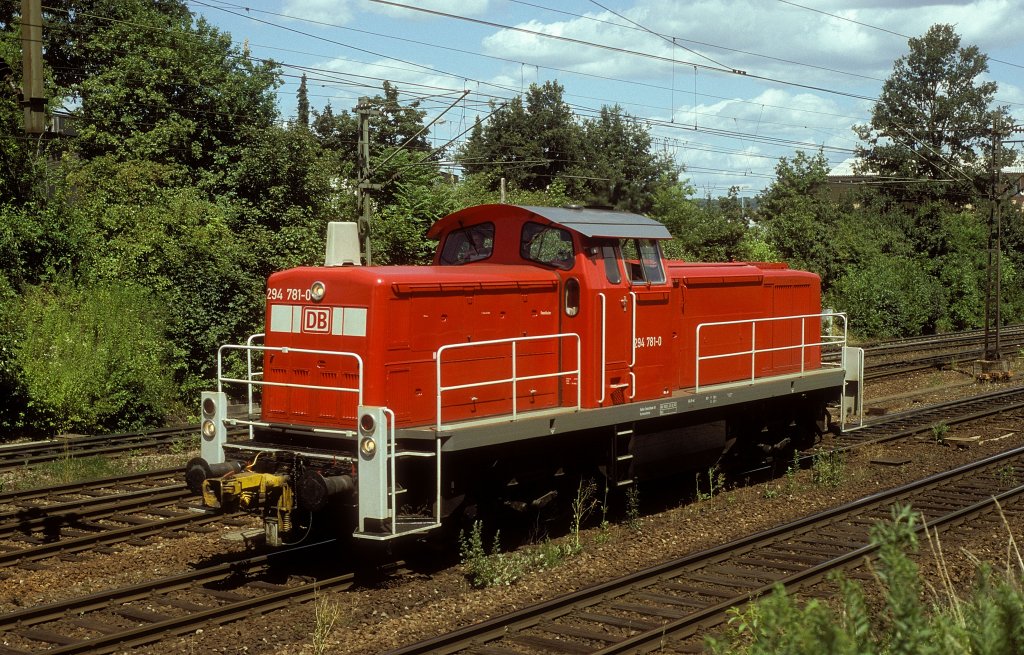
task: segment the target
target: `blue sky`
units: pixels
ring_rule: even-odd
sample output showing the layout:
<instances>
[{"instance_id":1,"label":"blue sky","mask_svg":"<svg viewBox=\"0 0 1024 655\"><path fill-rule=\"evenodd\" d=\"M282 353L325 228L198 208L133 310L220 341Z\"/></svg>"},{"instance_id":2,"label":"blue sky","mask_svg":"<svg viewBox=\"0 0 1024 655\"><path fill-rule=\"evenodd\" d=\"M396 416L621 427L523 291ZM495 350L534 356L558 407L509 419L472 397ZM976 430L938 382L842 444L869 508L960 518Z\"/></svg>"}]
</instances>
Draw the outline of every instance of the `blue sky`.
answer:
<instances>
[{"instance_id":1,"label":"blue sky","mask_svg":"<svg viewBox=\"0 0 1024 655\"><path fill-rule=\"evenodd\" d=\"M447 111L430 133L437 145L455 140L480 116L532 84L555 79L566 88L564 98L581 117L593 116L602 106L616 104L648 125L656 145L674 157L699 195L721 196L734 185L743 196L753 196L771 182L778 158L821 148L834 165L850 157L857 141L851 125L869 122L872 104L895 59L907 52L907 37L922 36L933 23L953 23L964 45L976 45L991 58L988 78L999 83L998 103L1008 105L1017 122L1024 123L1024 46L1019 34L1024 3L1019 0L936 1L924 0L574 0L394 0L391 4L366 0L189 0L191 10L248 45L252 55L281 62L286 78L278 94L282 115L293 118L299 76L308 74L311 106L351 110L358 97L378 94L384 79L399 87L402 102L420 101L430 118Z\"/></svg>"}]
</instances>

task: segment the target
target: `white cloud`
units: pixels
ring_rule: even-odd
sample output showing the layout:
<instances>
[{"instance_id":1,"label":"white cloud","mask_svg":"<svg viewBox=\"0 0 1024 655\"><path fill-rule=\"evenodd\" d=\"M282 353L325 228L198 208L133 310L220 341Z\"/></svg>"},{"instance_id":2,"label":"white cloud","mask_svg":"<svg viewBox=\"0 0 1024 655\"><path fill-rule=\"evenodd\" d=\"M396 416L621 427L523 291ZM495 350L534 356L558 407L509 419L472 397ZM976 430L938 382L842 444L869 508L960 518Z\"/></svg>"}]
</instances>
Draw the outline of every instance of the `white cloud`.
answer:
<instances>
[{"instance_id":1,"label":"white cloud","mask_svg":"<svg viewBox=\"0 0 1024 655\"><path fill-rule=\"evenodd\" d=\"M629 8L615 10L622 16L652 31L679 38L675 45L609 12L587 13L583 17L544 22L537 19L515 25L521 29L609 46L601 49L569 41L552 39L513 30L500 30L482 40L483 52L551 67L617 76L662 77L672 64L656 59L661 57L710 66L722 65L765 76L795 78L806 82L845 85L864 83L863 78L845 76L821 67L872 77L886 77L895 58L906 52L906 39L867 26L872 25L918 37L934 22L953 22L967 44L997 43L1014 35L1015 10L1010 0L980 0L970 3L949 4L936 1L909 3L895 9L890 6L850 8L847 2L815 7L862 24L850 22L790 5L753 0L698 0L682 3L677 0L639 0ZM641 57L614 50L640 51L654 57ZM796 61L816 67L802 67Z\"/></svg>"},{"instance_id":2,"label":"white cloud","mask_svg":"<svg viewBox=\"0 0 1024 655\"><path fill-rule=\"evenodd\" d=\"M309 20L341 25L349 22L354 18L350 0L284 0L281 13L296 19Z\"/></svg>"},{"instance_id":3,"label":"white cloud","mask_svg":"<svg viewBox=\"0 0 1024 655\"><path fill-rule=\"evenodd\" d=\"M480 16L485 14L490 7L490 0L395 0L397 4L402 4L426 10L420 11L386 4L366 2L365 7L377 13L398 18L414 20L424 20L432 18L430 11L434 11L466 16Z\"/></svg>"}]
</instances>

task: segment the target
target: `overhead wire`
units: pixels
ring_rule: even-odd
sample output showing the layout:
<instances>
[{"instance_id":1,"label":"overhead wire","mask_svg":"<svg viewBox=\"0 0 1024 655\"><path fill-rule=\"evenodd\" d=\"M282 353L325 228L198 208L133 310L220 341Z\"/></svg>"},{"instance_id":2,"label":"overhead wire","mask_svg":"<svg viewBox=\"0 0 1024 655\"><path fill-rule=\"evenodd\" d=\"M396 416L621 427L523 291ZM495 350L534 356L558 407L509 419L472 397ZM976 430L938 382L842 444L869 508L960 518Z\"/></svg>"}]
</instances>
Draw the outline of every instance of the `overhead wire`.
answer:
<instances>
[{"instance_id":1,"label":"overhead wire","mask_svg":"<svg viewBox=\"0 0 1024 655\"><path fill-rule=\"evenodd\" d=\"M339 78L347 74L334 71L329 71L330 75L335 75L339 77L334 79L327 77L326 78L314 80L323 84L346 84L354 87L357 85L356 81L351 79L345 80ZM749 138L749 136L735 130L700 130L716 136L725 136L731 138ZM776 140L774 141L762 141L762 143L772 143L778 145L783 145L798 144L801 146L815 146L816 144L792 140ZM413 62L387 57L390 59L413 66L419 70L437 73L437 69ZM294 70L304 70L312 72L315 71L319 73L324 72L324 69L319 69L280 62L274 62L279 65L286 66ZM672 126L647 119L635 119L639 122L645 123L649 125L659 125L663 127L678 129L678 126ZM306 33L264 21L259 22L265 22L269 25L283 29L288 29L292 31L296 31L301 34L306 34ZM452 73L443 73L451 76L469 80L465 76ZM578 107L576 108L595 113L597 112L592 108L584 108ZM205 2L192 0L198 4L210 7L211 5ZM354 49L381 56L379 53L374 53L368 50L356 48ZM382 79L380 78L373 78L369 76L357 76L366 79ZM434 87L435 90L440 90L449 91L439 87ZM504 88L500 85L491 85L495 88ZM330 39L322 39L328 42L336 42ZM298 78L298 75L290 75L290 77ZM812 129L829 129L823 127ZM735 120L748 120L746 119L738 118ZM385 3L388 4L393 4L397 5L399 3ZM450 92L456 92L453 88ZM279 91L277 95L283 95ZM480 101L481 107L484 101ZM735 99L728 100L735 102ZM510 87L504 87L506 90ZM478 84L481 81L477 80ZM787 108L792 110L792 107ZM245 18L252 18L247 16ZM369 86L364 84L363 86ZM414 95L410 93L410 96Z\"/></svg>"},{"instance_id":2,"label":"overhead wire","mask_svg":"<svg viewBox=\"0 0 1024 655\"><path fill-rule=\"evenodd\" d=\"M577 113L585 115L590 114L597 115L597 109L570 105ZM744 138L745 134L737 133L730 134L729 130L720 130L716 133L720 136L731 136L735 135L735 138ZM273 26L278 25L272 22L259 20L259 22ZM650 122L644 119L634 119L638 122ZM807 147L807 142L799 142L802 146ZM207 5L209 3L202 2L197 3ZM283 28L291 31L293 28ZM311 21L313 22L320 23L319 21ZM825 128L815 128L818 129L827 129ZM669 125L666 127L675 127ZM436 70L431 68L431 71ZM813 146L814 144L809 144Z\"/></svg>"},{"instance_id":3,"label":"overhead wire","mask_svg":"<svg viewBox=\"0 0 1024 655\"><path fill-rule=\"evenodd\" d=\"M864 27L910 40L911 36L898 32L843 16L793 2L790 0L777 0L778 2L805 10L821 14L835 19L852 23ZM987 57L991 61L1018 68L1024 68L1024 65L1011 62L991 57Z\"/></svg>"}]
</instances>

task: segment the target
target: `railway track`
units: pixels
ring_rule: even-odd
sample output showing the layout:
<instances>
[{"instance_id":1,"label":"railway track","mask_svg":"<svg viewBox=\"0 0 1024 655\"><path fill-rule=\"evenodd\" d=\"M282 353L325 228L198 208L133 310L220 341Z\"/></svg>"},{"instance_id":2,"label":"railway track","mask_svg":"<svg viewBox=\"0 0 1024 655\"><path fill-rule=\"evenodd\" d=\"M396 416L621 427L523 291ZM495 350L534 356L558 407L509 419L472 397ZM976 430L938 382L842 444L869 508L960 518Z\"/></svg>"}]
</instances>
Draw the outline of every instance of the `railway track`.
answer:
<instances>
[{"instance_id":1,"label":"railway track","mask_svg":"<svg viewBox=\"0 0 1024 655\"><path fill-rule=\"evenodd\" d=\"M68 556L74 553L182 529L200 529L205 524L216 521L241 524L241 520L198 513L191 508L194 499L182 483L180 469L165 469L160 471L105 479L50 488L0 494L0 514L0 568L22 565L57 555Z\"/></svg>"},{"instance_id":2,"label":"railway track","mask_svg":"<svg viewBox=\"0 0 1024 655\"><path fill-rule=\"evenodd\" d=\"M980 329L966 332L916 337L881 343L863 344L866 362L865 379L870 380L910 373L960 362L976 360L984 357L984 333ZM1024 324L1004 327L1001 336L1000 354L1004 357L1016 356L1024 345Z\"/></svg>"},{"instance_id":3,"label":"railway track","mask_svg":"<svg viewBox=\"0 0 1024 655\"><path fill-rule=\"evenodd\" d=\"M464 653L479 655L514 655L518 653L576 653L700 652L698 642L706 630L725 621L727 609L742 605L770 591L778 583L793 591L820 582L832 571L858 566L875 551L867 536L871 524L889 519L892 506L910 504L921 512L932 529L979 519L996 508L992 498L998 499L1011 522L1024 517L1024 486L1008 481L1024 478L1024 447L909 484L736 541L669 562L390 652L389 655ZM678 643L690 638L689 646Z\"/></svg>"},{"instance_id":4,"label":"railway track","mask_svg":"<svg viewBox=\"0 0 1024 655\"><path fill-rule=\"evenodd\" d=\"M0 472L16 470L73 456L77 458L104 455L120 454L136 450L163 447L168 447L173 443L188 439L198 434L198 426L186 426L160 429L137 433L125 433L89 436L70 436L25 443L7 444L0 447Z\"/></svg>"},{"instance_id":5,"label":"railway track","mask_svg":"<svg viewBox=\"0 0 1024 655\"><path fill-rule=\"evenodd\" d=\"M984 346L984 329L975 329L961 332L921 336L887 341L861 344L865 350L866 356L873 357L888 356L936 348L947 348L967 345L972 346ZM1024 325L1014 325L1002 326L1000 333L1000 346L1004 349L1002 354L1009 354L1015 346L1019 348L1024 342ZM994 340L994 332L990 331L990 340ZM994 341L990 341L990 345L994 345Z\"/></svg>"},{"instance_id":6,"label":"railway track","mask_svg":"<svg viewBox=\"0 0 1024 655\"><path fill-rule=\"evenodd\" d=\"M131 586L35 607L0 616L0 655L23 655L42 651L50 655L78 653L98 654L124 650L202 628L269 612L293 603L309 600L322 591L349 588L356 580L353 573L320 577L315 571L305 574L308 563L327 560L334 542L328 541L224 563ZM284 569L301 571L282 583L279 572Z\"/></svg>"},{"instance_id":7,"label":"railway track","mask_svg":"<svg viewBox=\"0 0 1024 655\"><path fill-rule=\"evenodd\" d=\"M930 431L936 426L962 423L1009 411L1024 408L1024 386L1015 385L984 394L925 406L894 414L866 423L863 428L833 436L828 444L829 448L841 450L873 443L880 443Z\"/></svg>"}]
</instances>

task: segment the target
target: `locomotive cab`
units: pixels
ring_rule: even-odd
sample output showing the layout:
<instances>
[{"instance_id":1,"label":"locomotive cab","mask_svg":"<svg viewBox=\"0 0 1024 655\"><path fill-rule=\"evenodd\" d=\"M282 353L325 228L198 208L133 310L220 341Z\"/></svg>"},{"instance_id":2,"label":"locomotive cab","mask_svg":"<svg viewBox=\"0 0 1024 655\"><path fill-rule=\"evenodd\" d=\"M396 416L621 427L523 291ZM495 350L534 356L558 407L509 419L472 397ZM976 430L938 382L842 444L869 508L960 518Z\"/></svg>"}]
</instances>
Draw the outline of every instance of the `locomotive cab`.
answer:
<instances>
[{"instance_id":1,"label":"locomotive cab","mask_svg":"<svg viewBox=\"0 0 1024 655\"><path fill-rule=\"evenodd\" d=\"M814 437L827 422L826 404L840 402L842 420L855 412L860 390L855 361L845 346L845 316L837 315L842 331L823 334L818 276L776 264L697 264L664 260L658 242L671 236L663 224L632 213L590 209L485 205L463 209L437 221L427 235L439 241L431 266L362 266L344 240L329 240L327 265L276 272L268 281L266 331L243 345L222 347L218 357L218 389L203 396L202 457L188 465L188 482L211 509L260 513L271 544L298 540L316 516L358 538L383 541L432 530L460 511L475 515L482 506L522 509L544 507L570 476L600 476L612 487L714 463L739 440L768 449ZM229 417L225 409L229 396L246 402L246 415ZM245 439L228 441L226 429L245 427ZM839 366L822 361L828 349L842 353Z\"/></svg>"}]
</instances>

